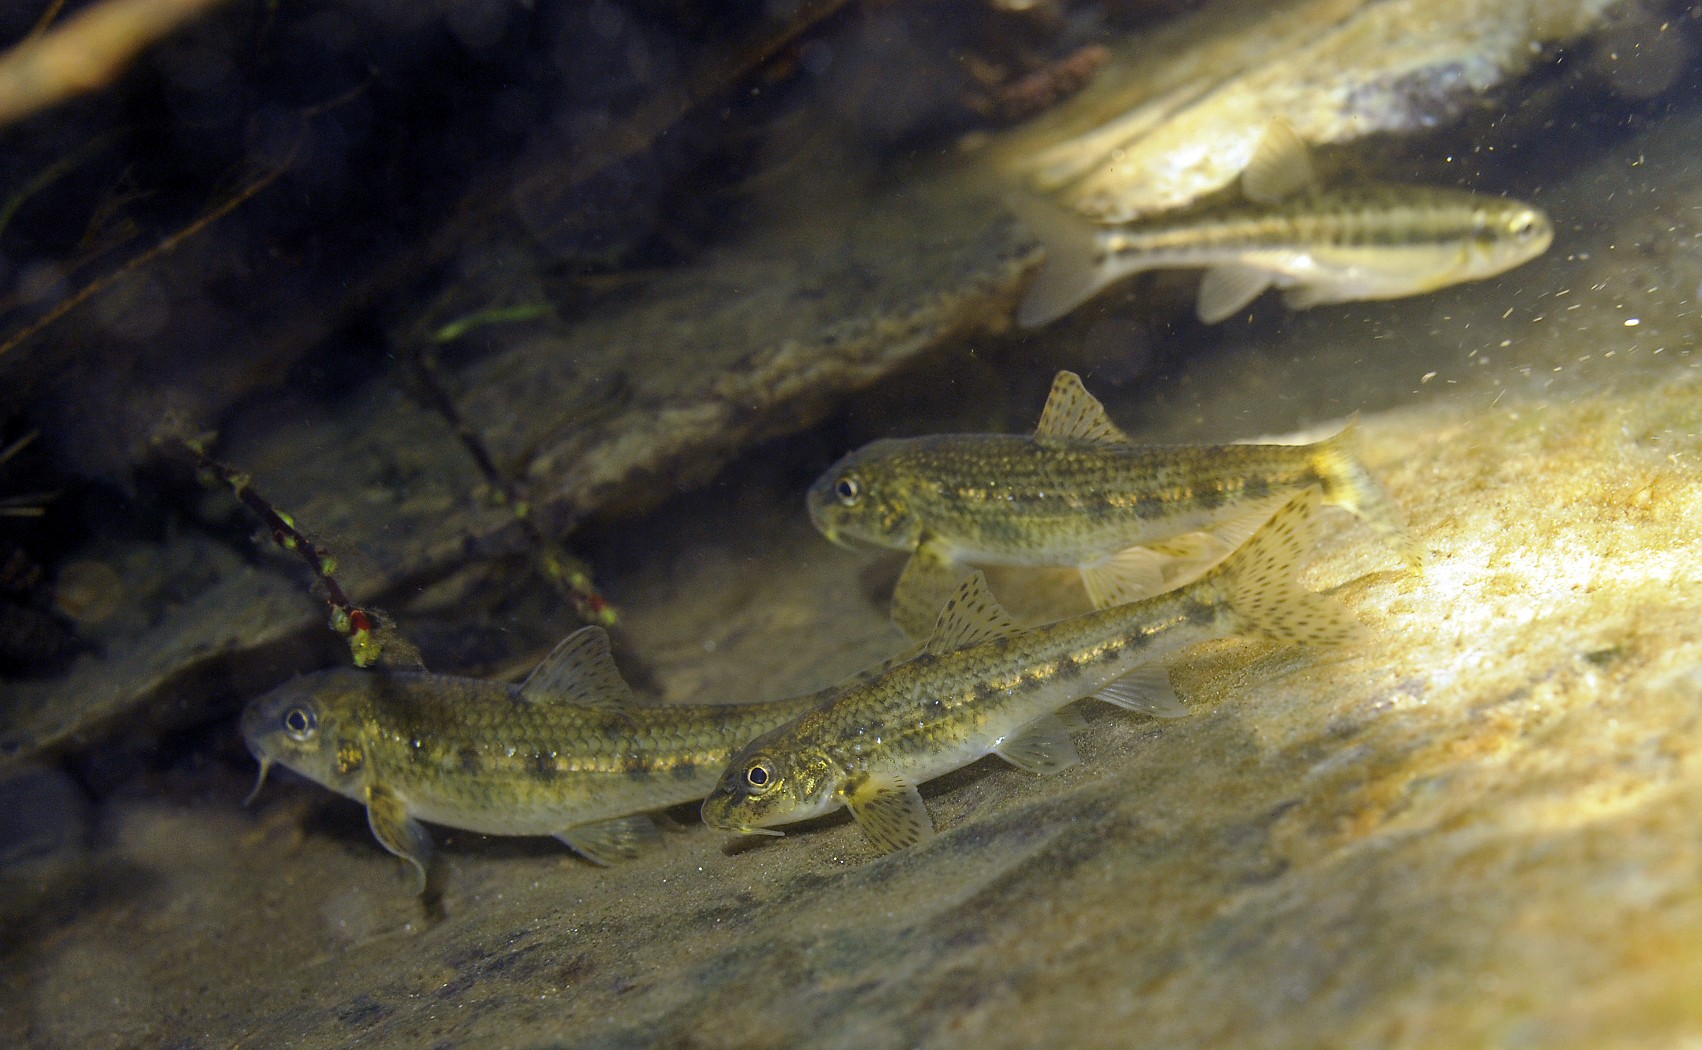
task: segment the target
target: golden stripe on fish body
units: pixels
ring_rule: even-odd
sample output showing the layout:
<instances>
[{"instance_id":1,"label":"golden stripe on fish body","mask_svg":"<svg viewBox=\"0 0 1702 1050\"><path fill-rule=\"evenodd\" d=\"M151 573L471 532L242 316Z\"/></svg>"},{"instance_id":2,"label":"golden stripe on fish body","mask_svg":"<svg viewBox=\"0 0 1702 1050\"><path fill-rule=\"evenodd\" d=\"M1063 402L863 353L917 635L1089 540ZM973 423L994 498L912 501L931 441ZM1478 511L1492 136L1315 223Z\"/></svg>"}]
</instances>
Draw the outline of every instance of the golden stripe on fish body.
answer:
<instances>
[{"instance_id":1,"label":"golden stripe on fish body","mask_svg":"<svg viewBox=\"0 0 1702 1050\"><path fill-rule=\"evenodd\" d=\"M733 751L761 732L795 717L817 701L812 697L752 704L650 705L638 703L612 663L606 631L589 626L566 638L522 685L418 672L382 672L339 669L304 676L250 702L242 717L242 733L261 766L256 793L271 765L279 764L366 805L371 829L384 847L414 866L416 893L424 890L431 842L420 821L496 835L553 835L589 859L602 864L631 857L657 834L646 812L704 797Z\"/></svg>"},{"instance_id":2,"label":"golden stripe on fish body","mask_svg":"<svg viewBox=\"0 0 1702 1050\"><path fill-rule=\"evenodd\" d=\"M1165 717L1184 713L1169 687L1162 661L1188 644L1237 632L1258 632L1285 642L1325 645L1351 642L1365 631L1337 601L1304 590L1293 580L1299 559L1311 544L1317 491L1308 487L1283 506L1230 557L1193 583L1153 598L1022 631L1015 628L975 573L941 609L934 633L917 653L828 693L826 701L795 720L759 736L734 756L701 810L706 824L731 832L777 834L771 828L846 807L879 850L915 845L933 830L916 786L992 752L1033 773L1051 773L1075 763L1076 753L1058 709L1086 695Z\"/></svg>"},{"instance_id":3,"label":"golden stripe on fish body","mask_svg":"<svg viewBox=\"0 0 1702 1050\"><path fill-rule=\"evenodd\" d=\"M1515 200L1449 189L1394 185L1319 187L1306 145L1286 123L1276 122L1266 131L1240 181L1245 200L1208 204L1176 214L1105 227L1034 199L1013 199L1012 208L1046 247L1046 262L1027 290L1018 311L1019 323L1032 328L1064 315L1106 287L1134 273L1160 268L1205 267L1196 309L1201 321L1214 324L1240 311L1270 286L1285 289L1285 304L1296 309L1331 303L1404 297L1499 274L1544 253L1553 240L1553 224L1539 208Z\"/></svg>"},{"instance_id":4,"label":"golden stripe on fish body","mask_svg":"<svg viewBox=\"0 0 1702 1050\"><path fill-rule=\"evenodd\" d=\"M1034 435L947 435L878 441L845 456L814 483L806 499L815 526L834 542L858 541L912 552L893 596L892 618L911 638L926 638L939 608L968 573L968 565L1075 566L1096 608L1125 603L1185 582L1241 543L1280 503L1302 487L1318 486L1325 501L1355 513L1397 546L1410 566L1422 564L1421 552L1408 536L1400 509L1359 461L1351 428L1312 445L1135 445L1117 428L1074 373L1058 372Z\"/></svg>"}]
</instances>

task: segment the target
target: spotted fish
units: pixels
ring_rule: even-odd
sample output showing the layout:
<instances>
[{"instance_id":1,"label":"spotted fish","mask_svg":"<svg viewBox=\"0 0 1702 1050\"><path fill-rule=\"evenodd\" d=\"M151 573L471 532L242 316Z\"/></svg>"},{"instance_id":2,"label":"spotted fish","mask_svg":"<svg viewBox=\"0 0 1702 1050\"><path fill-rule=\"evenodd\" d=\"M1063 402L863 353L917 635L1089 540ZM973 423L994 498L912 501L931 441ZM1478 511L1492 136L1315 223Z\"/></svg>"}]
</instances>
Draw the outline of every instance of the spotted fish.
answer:
<instances>
[{"instance_id":1,"label":"spotted fish","mask_svg":"<svg viewBox=\"0 0 1702 1050\"><path fill-rule=\"evenodd\" d=\"M1184 714L1169 686L1162 661L1186 645L1235 633L1255 631L1284 642L1326 645L1351 642L1365 630L1336 600L1304 590L1294 580L1297 564L1312 542L1316 490L1308 487L1283 506L1236 552L1195 582L1153 598L1034 628L1016 629L975 572L941 610L934 633L917 653L849 681L810 712L751 741L734 756L701 809L704 821L734 833L777 834L772 828L847 807L878 850L887 851L919 843L933 831L916 786L993 752L1029 772L1051 773L1078 761L1060 708L1087 695L1162 717Z\"/></svg>"},{"instance_id":2,"label":"spotted fish","mask_svg":"<svg viewBox=\"0 0 1702 1050\"><path fill-rule=\"evenodd\" d=\"M1136 600L1176 585L1236 547L1286 499L1303 487L1317 487L1325 500L1363 518L1398 548L1409 565L1421 565L1422 553L1408 535L1400 508L1365 468L1357 455L1352 427L1317 444L1136 445L1123 435L1073 372L1058 372L1034 435L945 435L877 441L844 457L815 482L806 498L811 520L834 542L856 541L913 552L893 595L892 619L915 640L928 637L940 607L974 565L1075 566L1096 608Z\"/></svg>"},{"instance_id":3,"label":"spotted fish","mask_svg":"<svg viewBox=\"0 0 1702 1050\"><path fill-rule=\"evenodd\" d=\"M657 833L646 811L703 798L733 751L761 732L797 716L815 702L811 697L764 703L713 705L649 705L636 702L612 661L606 631L588 626L569 636L521 685L421 672L325 671L301 677L251 702L242 716L242 733L261 766L256 793L272 764L282 765L366 806L372 832L386 849L413 865L416 892L424 892L431 841L420 820L493 835L553 835L588 859L604 864L631 857Z\"/></svg>"}]
</instances>

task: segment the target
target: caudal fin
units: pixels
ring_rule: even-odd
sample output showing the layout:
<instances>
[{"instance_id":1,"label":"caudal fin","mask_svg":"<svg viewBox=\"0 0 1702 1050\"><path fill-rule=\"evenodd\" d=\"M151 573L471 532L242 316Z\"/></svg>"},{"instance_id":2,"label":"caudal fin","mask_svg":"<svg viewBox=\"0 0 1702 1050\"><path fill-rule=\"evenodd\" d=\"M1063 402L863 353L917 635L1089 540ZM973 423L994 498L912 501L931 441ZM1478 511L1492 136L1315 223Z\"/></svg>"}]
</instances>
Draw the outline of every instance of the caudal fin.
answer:
<instances>
[{"instance_id":1,"label":"caudal fin","mask_svg":"<svg viewBox=\"0 0 1702 1050\"><path fill-rule=\"evenodd\" d=\"M1017 323L1024 328L1039 327L1068 313L1090 298L1109 282L1097 242L1098 227L1087 219L1060 207L1033 198L1012 196L1007 203L1013 213L1043 245L1046 257L1038 273L1031 281L1017 312Z\"/></svg>"},{"instance_id":2,"label":"caudal fin","mask_svg":"<svg viewBox=\"0 0 1702 1050\"><path fill-rule=\"evenodd\" d=\"M1232 611L1249 627L1284 643L1327 646L1346 644L1364 637L1368 632L1338 600L1301 588L1296 578L1302 556L1314 545L1318 489L1309 487L1278 510L1250 539L1201 582L1214 581L1222 590Z\"/></svg>"},{"instance_id":3,"label":"caudal fin","mask_svg":"<svg viewBox=\"0 0 1702 1050\"><path fill-rule=\"evenodd\" d=\"M1350 423L1344 430L1332 437L1312 446L1312 466L1322 483L1324 501L1347 510L1365 521L1397 549L1410 568L1417 570L1423 568L1423 552L1408 530L1402 509L1364 466L1359 457L1356 424Z\"/></svg>"}]
</instances>

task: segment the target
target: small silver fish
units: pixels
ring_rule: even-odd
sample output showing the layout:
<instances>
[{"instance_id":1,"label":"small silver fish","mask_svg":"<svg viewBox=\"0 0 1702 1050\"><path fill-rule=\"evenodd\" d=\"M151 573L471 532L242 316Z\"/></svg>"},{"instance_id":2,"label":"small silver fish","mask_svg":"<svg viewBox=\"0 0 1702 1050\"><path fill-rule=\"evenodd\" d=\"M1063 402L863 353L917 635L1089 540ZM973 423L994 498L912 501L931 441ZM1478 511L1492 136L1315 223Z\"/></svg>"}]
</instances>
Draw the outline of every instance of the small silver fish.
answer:
<instances>
[{"instance_id":1,"label":"small silver fish","mask_svg":"<svg viewBox=\"0 0 1702 1050\"><path fill-rule=\"evenodd\" d=\"M1046 262L1027 290L1017 316L1020 325L1034 328L1064 315L1111 284L1136 272L1164 268L1206 267L1197 302L1198 318L1209 325L1233 316L1269 287L1285 288L1284 303L1294 309L1349 301L1400 298L1499 274L1544 253L1553 240L1553 224L1539 208L1515 200L1449 189L1387 184L1325 188L1317 182L1306 145L1285 122L1269 126L1240 180L1244 200L1209 204L1174 215L1104 226L1034 200L1012 200L1011 207L1046 247Z\"/></svg>"}]
</instances>

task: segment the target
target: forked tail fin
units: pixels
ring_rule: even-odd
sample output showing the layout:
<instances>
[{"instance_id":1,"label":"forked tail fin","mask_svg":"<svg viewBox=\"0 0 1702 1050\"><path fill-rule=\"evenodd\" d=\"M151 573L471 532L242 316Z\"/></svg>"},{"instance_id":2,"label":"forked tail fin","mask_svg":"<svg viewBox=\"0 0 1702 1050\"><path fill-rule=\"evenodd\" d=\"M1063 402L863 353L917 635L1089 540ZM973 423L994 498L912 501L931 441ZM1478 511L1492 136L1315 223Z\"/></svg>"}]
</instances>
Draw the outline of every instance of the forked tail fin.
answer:
<instances>
[{"instance_id":1,"label":"forked tail fin","mask_svg":"<svg viewBox=\"0 0 1702 1050\"><path fill-rule=\"evenodd\" d=\"M1040 327L1068 313L1093 296L1108 283L1097 244L1097 226L1085 218L1056 205L1029 197L1013 196L1006 202L1012 212L1042 244L1045 250L1045 260L1027 288L1017 312L1017 323L1024 328Z\"/></svg>"},{"instance_id":2,"label":"forked tail fin","mask_svg":"<svg viewBox=\"0 0 1702 1050\"><path fill-rule=\"evenodd\" d=\"M1339 433L1311 447L1311 466L1321 480L1325 502L1341 507L1362 519L1396 548L1411 569L1422 569L1424 559L1422 549L1409 533L1402 509L1364 466L1359 456L1356 424L1351 423Z\"/></svg>"},{"instance_id":3,"label":"forked tail fin","mask_svg":"<svg viewBox=\"0 0 1702 1050\"><path fill-rule=\"evenodd\" d=\"M1284 643L1327 646L1346 644L1364 637L1368 630L1336 599L1306 590L1295 581L1302 556L1314 545L1318 489L1310 487L1289 501L1224 562L1199 582L1218 585L1234 614L1250 628Z\"/></svg>"}]
</instances>

